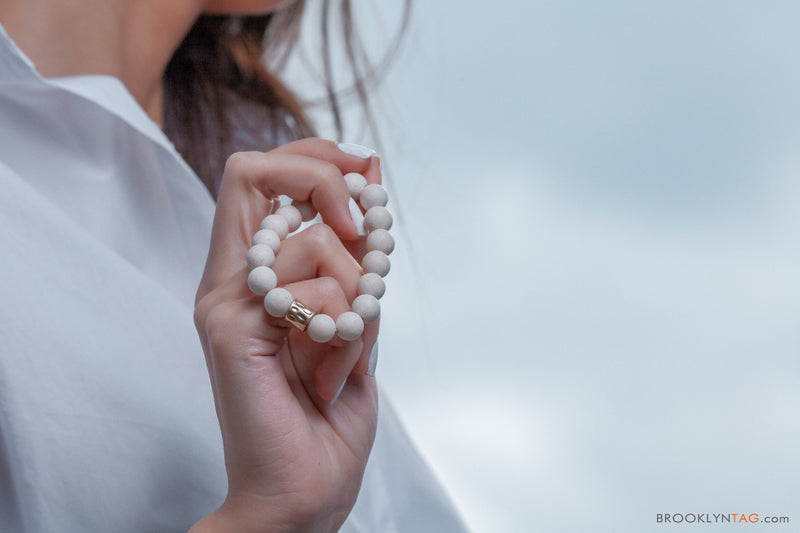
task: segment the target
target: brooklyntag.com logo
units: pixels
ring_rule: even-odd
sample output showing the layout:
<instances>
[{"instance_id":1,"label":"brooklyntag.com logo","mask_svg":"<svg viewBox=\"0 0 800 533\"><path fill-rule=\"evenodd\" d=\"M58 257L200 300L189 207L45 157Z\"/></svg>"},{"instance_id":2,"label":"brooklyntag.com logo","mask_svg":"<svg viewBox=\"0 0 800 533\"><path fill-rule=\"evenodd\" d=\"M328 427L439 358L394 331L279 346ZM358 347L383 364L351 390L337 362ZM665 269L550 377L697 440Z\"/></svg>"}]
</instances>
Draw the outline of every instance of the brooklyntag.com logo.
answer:
<instances>
[{"instance_id":1,"label":"brooklyntag.com logo","mask_svg":"<svg viewBox=\"0 0 800 533\"><path fill-rule=\"evenodd\" d=\"M660 513L656 515L656 520L658 524L760 524L789 524L789 516L762 516L756 513Z\"/></svg>"}]
</instances>

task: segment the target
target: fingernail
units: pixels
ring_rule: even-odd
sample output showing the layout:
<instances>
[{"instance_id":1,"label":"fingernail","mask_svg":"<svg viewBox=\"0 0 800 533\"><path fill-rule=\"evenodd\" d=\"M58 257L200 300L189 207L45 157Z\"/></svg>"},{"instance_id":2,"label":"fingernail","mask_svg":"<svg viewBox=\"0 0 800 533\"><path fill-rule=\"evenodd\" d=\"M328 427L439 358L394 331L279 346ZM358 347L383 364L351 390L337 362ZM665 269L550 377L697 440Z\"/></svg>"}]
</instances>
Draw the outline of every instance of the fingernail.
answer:
<instances>
[{"instance_id":1,"label":"fingernail","mask_svg":"<svg viewBox=\"0 0 800 533\"><path fill-rule=\"evenodd\" d=\"M349 202L349 208L351 216L358 232L358 236L365 236L367 233L364 227L364 216L355 201L351 198Z\"/></svg>"},{"instance_id":2,"label":"fingernail","mask_svg":"<svg viewBox=\"0 0 800 533\"><path fill-rule=\"evenodd\" d=\"M338 390L334 397L330 402L330 405L333 405L338 399L341 394L344 387L346 383L346 379L341 385Z\"/></svg>"},{"instance_id":3,"label":"fingernail","mask_svg":"<svg viewBox=\"0 0 800 533\"><path fill-rule=\"evenodd\" d=\"M379 349L377 339L373 346L369 357L368 364L368 368L366 374L371 377L374 377L377 364L378 358Z\"/></svg>"},{"instance_id":4,"label":"fingernail","mask_svg":"<svg viewBox=\"0 0 800 533\"><path fill-rule=\"evenodd\" d=\"M338 143L338 148L343 152L347 154L365 159L367 159L375 155L376 155L376 151L370 148L363 146L351 143Z\"/></svg>"}]
</instances>

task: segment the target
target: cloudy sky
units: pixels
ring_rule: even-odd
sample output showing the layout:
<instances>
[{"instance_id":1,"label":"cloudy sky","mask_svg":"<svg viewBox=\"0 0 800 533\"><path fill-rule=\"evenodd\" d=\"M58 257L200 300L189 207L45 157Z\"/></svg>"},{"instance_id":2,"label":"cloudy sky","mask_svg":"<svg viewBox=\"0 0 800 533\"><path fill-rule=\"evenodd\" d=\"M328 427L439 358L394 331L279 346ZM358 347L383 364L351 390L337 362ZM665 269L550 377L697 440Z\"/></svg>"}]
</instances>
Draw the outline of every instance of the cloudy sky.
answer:
<instances>
[{"instance_id":1,"label":"cloudy sky","mask_svg":"<svg viewBox=\"0 0 800 533\"><path fill-rule=\"evenodd\" d=\"M795 2L473 1L417 0L412 25L379 101L388 170L402 222L385 304L379 377L411 433L474 532L582 531L657 532L657 513L744 513L800 519L800 93L800 5ZM378 37L392 27L392 8L383 8L382 21L369 26ZM751 527L790 532L792 524Z\"/></svg>"}]
</instances>

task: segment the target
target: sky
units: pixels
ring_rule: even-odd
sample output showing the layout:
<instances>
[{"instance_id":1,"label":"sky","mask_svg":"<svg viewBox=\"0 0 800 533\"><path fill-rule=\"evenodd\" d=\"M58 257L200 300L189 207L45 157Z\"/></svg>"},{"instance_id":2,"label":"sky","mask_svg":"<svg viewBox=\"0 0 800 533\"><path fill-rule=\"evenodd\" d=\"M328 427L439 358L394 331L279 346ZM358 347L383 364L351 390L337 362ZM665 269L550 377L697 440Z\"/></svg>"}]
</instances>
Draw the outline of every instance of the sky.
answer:
<instances>
[{"instance_id":1,"label":"sky","mask_svg":"<svg viewBox=\"0 0 800 533\"><path fill-rule=\"evenodd\" d=\"M641 532L675 528L657 521L659 514L740 514L790 518L790 524L748 524L752 530L792 531L800 520L800 240L800 4L793 2L475 1L415 1L411 25L377 99L387 179L392 187L398 245L384 300L378 377L418 446L446 488L472 532ZM395 26L399 3L353 3L363 10L368 48L378 50ZM713 531L742 530L742 525L719 523ZM708 524L682 525L681 530L709 530Z\"/></svg>"}]
</instances>

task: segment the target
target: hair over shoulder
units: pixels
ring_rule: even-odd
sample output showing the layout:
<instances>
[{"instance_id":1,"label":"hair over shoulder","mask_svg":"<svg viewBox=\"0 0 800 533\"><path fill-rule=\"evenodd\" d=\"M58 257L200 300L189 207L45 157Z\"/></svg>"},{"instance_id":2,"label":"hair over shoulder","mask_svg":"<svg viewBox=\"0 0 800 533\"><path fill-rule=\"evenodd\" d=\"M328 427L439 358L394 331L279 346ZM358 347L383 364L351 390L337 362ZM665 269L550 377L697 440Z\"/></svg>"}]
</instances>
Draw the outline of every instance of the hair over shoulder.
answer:
<instances>
[{"instance_id":1,"label":"hair over shoulder","mask_svg":"<svg viewBox=\"0 0 800 533\"><path fill-rule=\"evenodd\" d=\"M215 196L226 159L232 153L243 150L267 150L289 141L315 135L315 130L305 110L305 104L286 86L277 73L283 66L298 42L305 0L298 0L277 12L261 16L204 15L198 19L176 51L166 69L164 80L164 131L187 162ZM354 29L350 0L339 0L339 30L352 74L352 87L347 90L358 96L371 134L378 136L370 106L369 89L378 82L401 39L410 18L410 0L404 0L403 17L397 35L376 67L371 64ZM344 136L340 110L340 93L334 86L331 55L332 0L323 0L321 21L323 81L325 95L339 136Z\"/></svg>"}]
</instances>

